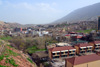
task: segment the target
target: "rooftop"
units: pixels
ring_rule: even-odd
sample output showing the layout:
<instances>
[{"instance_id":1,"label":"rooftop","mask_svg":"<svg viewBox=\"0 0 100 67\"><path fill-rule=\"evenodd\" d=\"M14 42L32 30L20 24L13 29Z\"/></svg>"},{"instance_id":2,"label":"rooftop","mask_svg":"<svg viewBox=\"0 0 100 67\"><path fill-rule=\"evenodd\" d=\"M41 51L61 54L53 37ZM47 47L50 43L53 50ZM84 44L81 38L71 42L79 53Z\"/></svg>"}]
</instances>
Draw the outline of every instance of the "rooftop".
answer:
<instances>
[{"instance_id":1,"label":"rooftop","mask_svg":"<svg viewBox=\"0 0 100 67\"><path fill-rule=\"evenodd\" d=\"M77 40L79 41L75 41L71 42L76 44L79 43L85 43L89 41Z\"/></svg>"},{"instance_id":2,"label":"rooftop","mask_svg":"<svg viewBox=\"0 0 100 67\"><path fill-rule=\"evenodd\" d=\"M68 61L74 65L82 64L85 63L94 61L99 60L100 60L100 56L99 56L95 54L91 54L91 55L82 56L70 58L65 60Z\"/></svg>"},{"instance_id":3,"label":"rooftop","mask_svg":"<svg viewBox=\"0 0 100 67\"><path fill-rule=\"evenodd\" d=\"M57 46L70 46L70 44L66 43L56 43Z\"/></svg>"},{"instance_id":4,"label":"rooftop","mask_svg":"<svg viewBox=\"0 0 100 67\"><path fill-rule=\"evenodd\" d=\"M81 43L74 46L83 47L92 46L90 44L86 43Z\"/></svg>"},{"instance_id":5,"label":"rooftop","mask_svg":"<svg viewBox=\"0 0 100 67\"><path fill-rule=\"evenodd\" d=\"M95 45L96 44L100 43L100 41L94 41Z\"/></svg>"},{"instance_id":6,"label":"rooftop","mask_svg":"<svg viewBox=\"0 0 100 67\"><path fill-rule=\"evenodd\" d=\"M76 49L70 46L65 46L63 47L57 47L51 48L48 50L53 51L58 51L65 50Z\"/></svg>"}]
</instances>

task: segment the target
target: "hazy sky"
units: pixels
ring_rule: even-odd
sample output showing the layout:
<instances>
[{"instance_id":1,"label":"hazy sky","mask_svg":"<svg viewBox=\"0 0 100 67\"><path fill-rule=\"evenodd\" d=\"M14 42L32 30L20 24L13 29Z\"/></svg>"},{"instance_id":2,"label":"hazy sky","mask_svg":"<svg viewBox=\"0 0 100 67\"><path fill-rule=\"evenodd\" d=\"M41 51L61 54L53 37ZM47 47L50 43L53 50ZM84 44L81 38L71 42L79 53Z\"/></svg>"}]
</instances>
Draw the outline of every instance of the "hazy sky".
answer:
<instances>
[{"instance_id":1,"label":"hazy sky","mask_svg":"<svg viewBox=\"0 0 100 67\"><path fill-rule=\"evenodd\" d=\"M74 10L82 7L94 4L100 2L100 0L0 0L0 20L8 22L17 22L23 24L43 24L52 22L63 17Z\"/></svg>"}]
</instances>

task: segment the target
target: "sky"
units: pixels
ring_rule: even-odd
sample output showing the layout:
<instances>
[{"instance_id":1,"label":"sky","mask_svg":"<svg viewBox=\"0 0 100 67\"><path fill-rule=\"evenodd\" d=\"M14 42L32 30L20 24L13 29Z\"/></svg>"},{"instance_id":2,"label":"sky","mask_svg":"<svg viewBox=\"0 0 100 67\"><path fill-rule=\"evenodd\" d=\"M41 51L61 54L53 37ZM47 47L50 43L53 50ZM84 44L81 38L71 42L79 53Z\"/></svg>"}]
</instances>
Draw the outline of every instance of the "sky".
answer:
<instances>
[{"instance_id":1,"label":"sky","mask_svg":"<svg viewBox=\"0 0 100 67\"><path fill-rule=\"evenodd\" d=\"M100 0L0 0L0 21L11 22L16 22L22 24L47 24L55 21L65 16L75 10L79 8L80 8L100 2Z\"/></svg>"}]
</instances>

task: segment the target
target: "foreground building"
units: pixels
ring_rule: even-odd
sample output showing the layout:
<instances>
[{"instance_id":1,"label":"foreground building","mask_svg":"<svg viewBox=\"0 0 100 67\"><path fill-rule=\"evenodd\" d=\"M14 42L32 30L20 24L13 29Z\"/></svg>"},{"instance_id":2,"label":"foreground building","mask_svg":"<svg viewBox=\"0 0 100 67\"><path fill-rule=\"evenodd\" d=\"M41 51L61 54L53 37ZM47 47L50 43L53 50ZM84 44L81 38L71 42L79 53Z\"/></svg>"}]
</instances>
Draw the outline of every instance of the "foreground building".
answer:
<instances>
[{"instance_id":1,"label":"foreground building","mask_svg":"<svg viewBox=\"0 0 100 67\"><path fill-rule=\"evenodd\" d=\"M65 67L100 67L100 56L99 56L95 54L91 54L91 55L82 56L70 58L65 60Z\"/></svg>"},{"instance_id":2,"label":"foreground building","mask_svg":"<svg viewBox=\"0 0 100 67\"><path fill-rule=\"evenodd\" d=\"M65 46L63 47L58 47L50 48L48 52L49 52L49 58L52 59L60 58L63 57L61 58L66 57L71 57L76 55L76 49L70 46Z\"/></svg>"},{"instance_id":3,"label":"foreground building","mask_svg":"<svg viewBox=\"0 0 100 67\"><path fill-rule=\"evenodd\" d=\"M93 41L95 42L90 42L90 46L91 44L93 46L93 50L97 52L100 51L100 41Z\"/></svg>"},{"instance_id":4,"label":"foreground building","mask_svg":"<svg viewBox=\"0 0 100 67\"><path fill-rule=\"evenodd\" d=\"M93 52L92 51L93 46L87 43L81 43L74 46L76 48L76 52L77 54L81 54L89 52Z\"/></svg>"}]
</instances>

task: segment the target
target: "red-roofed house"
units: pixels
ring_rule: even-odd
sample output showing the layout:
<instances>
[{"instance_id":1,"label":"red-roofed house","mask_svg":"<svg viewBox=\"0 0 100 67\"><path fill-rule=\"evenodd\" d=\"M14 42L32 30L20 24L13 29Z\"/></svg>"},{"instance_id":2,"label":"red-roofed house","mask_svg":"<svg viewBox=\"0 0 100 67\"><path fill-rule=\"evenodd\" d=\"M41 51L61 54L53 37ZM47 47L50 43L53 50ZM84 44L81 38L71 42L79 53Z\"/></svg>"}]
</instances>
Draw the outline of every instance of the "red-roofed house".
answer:
<instances>
[{"instance_id":1,"label":"red-roofed house","mask_svg":"<svg viewBox=\"0 0 100 67\"><path fill-rule=\"evenodd\" d=\"M99 51L100 49L100 41L96 41L88 43L93 46L93 50L95 51Z\"/></svg>"},{"instance_id":2,"label":"red-roofed house","mask_svg":"<svg viewBox=\"0 0 100 67\"><path fill-rule=\"evenodd\" d=\"M52 59L58 58L71 56L75 56L76 54L76 49L70 46L65 46L63 47L57 47L51 48L48 50L49 54L49 58Z\"/></svg>"},{"instance_id":3,"label":"red-roofed house","mask_svg":"<svg viewBox=\"0 0 100 67\"><path fill-rule=\"evenodd\" d=\"M95 54L90 54L92 55L88 55L76 57L70 58L65 60L65 67L100 67L100 56L99 56Z\"/></svg>"},{"instance_id":4,"label":"red-roofed house","mask_svg":"<svg viewBox=\"0 0 100 67\"><path fill-rule=\"evenodd\" d=\"M76 52L77 54L89 52L92 52L93 45L92 47L90 44L86 43L81 43L74 46L76 48Z\"/></svg>"}]
</instances>

